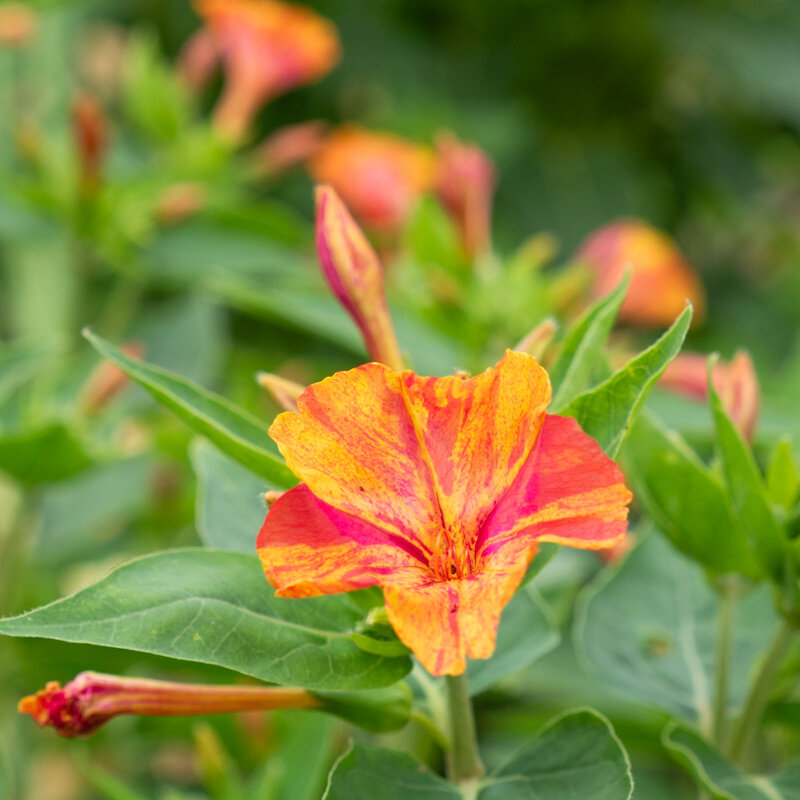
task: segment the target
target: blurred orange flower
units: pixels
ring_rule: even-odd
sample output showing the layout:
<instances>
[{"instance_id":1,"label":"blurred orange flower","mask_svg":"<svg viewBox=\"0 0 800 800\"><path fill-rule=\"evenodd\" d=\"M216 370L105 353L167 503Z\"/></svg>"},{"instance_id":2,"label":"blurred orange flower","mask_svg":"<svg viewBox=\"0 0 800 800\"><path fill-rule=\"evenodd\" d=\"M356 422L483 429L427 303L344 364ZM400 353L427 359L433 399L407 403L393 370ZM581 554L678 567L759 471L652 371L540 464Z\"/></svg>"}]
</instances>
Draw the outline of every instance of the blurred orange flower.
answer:
<instances>
[{"instance_id":1,"label":"blurred orange flower","mask_svg":"<svg viewBox=\"0 0 800 800\"><path fill-rule=\"evenodd\" d=\"M201 31L187 44L180 69L191 84L203 83L208 76L214 48L223 61L226 73L225 89L214 113L214 122L222 134L234 141L240 139L260 107L275 97L295 87L316 81L332 69L340 58L340 43L334 24L305 7L271 0L195 0L195 8L205 22L207 30Z\"/></svg>"},{"instance_id":2,"label":"blurred orange flower","mask_svg":"<svg viewBox=\"0 0 800 800\"><path fill-rule=\"evenodd\" d=\"M490 249L492 197L496 182L495 168L487 154L476 145L459 141L452 133L444 132L436 138L437 164L435 186L438 197L453 218L460 232L464 249L468 257L472 258Z\"/></svg>"},{"instance_id":3,"label":"blurred orange flower","mask_svg":"<svg viewBox=\"0 0 800 800\"><path fill-rule=\"evenodd\" d=\"M433 186L435 174L435 157L430 149L389 133L377 133L352 125L340 127L330 135L310 162L309 171L315 182L330 185L336 190L357 219L370 228L381 231L395 232L403 225L418 199Z\"/></svg>"},{"instance_id":4,"label":"blurred orange flower","mask_svg":"<svg viewBox=\"0 0 800 800\"><path fill-rule=\"evenodd\" d=\"M758 378L751 358L746 351L738 351L729 363L720 361L713 366L712 377L714 386L726 411L745 439L752 441L755 432L760 406L760 388ZM708 398L708 356L695 353L680 353L668 366L659 382L661 387L682 395L702 401Z\"/></svg>"},{"instance_id":5,"label":"blurred orange flower","mask_svg":"<svg viewBox=\"0 0 800 800\"><path fill-rule=\"evenodd\" d=\"M372 363L335 375L306 389L298 401L298 413L279 414L269 431L292 470L304 483L284 493L270 509L256 544L268 580L282 597L304 597L350 591L373 585L383 586L388 618L399 636L432 675L463 673L467 657L486 659L493 654L500 614L521 581L540 541L548 541L581 548L602 548L614 545L625 534L630 494L617 467L574 420L544 413L552 395L548 375L532 356L508 350L497 366L475 377L427 378Z\"/></svg>"},{"instance_id":6,"label":"blurred orange flower","mask_svg":"<svg viewBox=\"0 0 800 800\"><path fill-rule=\"evenodd\" d=\"M693 323L701 323L705 314L705 293L700 279L669 237L644 222L633 220L624 220L605 226L590 236L579 250L578 258L594 272L593 297L605 296L618 285L627 269L631 269L631 280L627 295L622 305L619 316L621 322L650 327L658 327L669 324L679 315L688 299L694 306Z\"/></svg>"},{"instance_id":7,"label":"blurred orange flower","mask_svg":"<svg viewBox=\"0 0 800 800\"><path fill-rule=\"evenodd\" d=\"M38 26L38 17L31 5L19 2L0 3L0 46L13 47L21 47L27 44L35 34Z\"/></svg>"}]
</instances>

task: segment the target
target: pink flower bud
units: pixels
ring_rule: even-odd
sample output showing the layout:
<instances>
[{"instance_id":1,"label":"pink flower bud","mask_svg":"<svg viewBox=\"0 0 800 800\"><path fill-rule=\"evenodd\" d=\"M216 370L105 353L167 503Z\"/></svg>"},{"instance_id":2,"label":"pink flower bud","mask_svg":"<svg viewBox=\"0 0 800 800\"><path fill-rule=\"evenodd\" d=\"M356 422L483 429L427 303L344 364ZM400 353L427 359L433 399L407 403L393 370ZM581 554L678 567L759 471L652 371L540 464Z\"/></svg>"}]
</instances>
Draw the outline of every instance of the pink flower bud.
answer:
<instances>
[{"instance_id":1,"label":"pink flower bud","mask_svg":"<svg viewBox=\"0 0 800 800\"><path fill-rule=\"evenodd\" d=\"M151 716L186 716L259 710L316 708L322 705L318 699L303 689L286 688L225 686L191 684L124 677L84 671L63 687L57 682L49 682L44 689L22 699L17 710L32 717L41 727L52 726L61 737L87 736L111 718L123 714Z\"/></svg>"},{"instance_id":2,"label":"pink flower bud","mask_svg":"<svg viewBox=\"0 0 800 800\"><path fill-rule=\"evenodd\" d=\"M670 324L682 311L687 299L694 305L693 323L699 324L705 315L705 294L700 279L669 237L643 222L632 220L624 220L606 226L589 237L579 250L578 259L587 265L595 276L592 295L596 298L606 295L618 285L627 269L631 271L630 285L619 315L620 322L649 327L659 327Z\"/></svg>"},{"instance_id":3,"label":"pink flower bud","mask_svg":"<svg viewBox=\"0 0 800 800\"><path fill-rule=\"evenodd\" d=\"M760 387L752 360L746 351L738 351L729 363L720 361L715 364L712 374L714 385L724 408L745 439L752 441L755 432L760 406ZM681 395L702 401L708 398L707 355L693 353L680 353L668 366L659 382L660 387Z\"/></svg>"},{"instance_id":4,"label":"pink flower bud","mask_svg":"<svg viewBox=\"0 0 800 800\"><path fill-rule=\"evenodd\" d=\"M436 145L438 158L435 185L436 192L441 202L453 218L460 232L464 249L471 259L490 249L492 198L496 182L495 168L487 154L476 145L462 143L453 134L445 132L437 136Z\"/></svg>"},{"instance_id":5,"label":"pink flower bud","mask_svg":"<svg viewBox=\"0 0 800 800\"><path fill-rule=\"evenodd\" d=\"M383 272L376 253L334 189L329 186L318 186L316 190L316 249L325 277L333 292L359 327L369 354L376 360L398 371L403 370L403 363L389 314L385 296Z\"/></svg>"},{"instance_id":6,"label":"pink flower bud","mask_svg":"<svg viewBox=\"0 0 800 800\"><path fill-rule=\"evenodd\" d=\"M220 58L220 51L216 39L208 29L201 29L187 40L178 57L178 74L184 86L192 92L199 92L207 85Z\"/></svg>"}]
</instances>

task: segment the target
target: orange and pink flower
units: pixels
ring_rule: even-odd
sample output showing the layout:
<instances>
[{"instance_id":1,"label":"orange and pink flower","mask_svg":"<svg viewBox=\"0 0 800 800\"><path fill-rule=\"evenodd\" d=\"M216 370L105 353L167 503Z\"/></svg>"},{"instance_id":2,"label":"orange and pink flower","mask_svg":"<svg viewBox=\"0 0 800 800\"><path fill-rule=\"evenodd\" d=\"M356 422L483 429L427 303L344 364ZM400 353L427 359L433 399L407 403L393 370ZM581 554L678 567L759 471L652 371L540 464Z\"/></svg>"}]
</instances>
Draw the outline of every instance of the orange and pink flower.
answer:
<instances>
[{"instance_id":1,"label":"orange and pink flower","mask_svg":"<svg viewBox=\"0 0 800 800\"><path fill-rule=\"evenodd\" d=\"M712 375L714 386L727 413L745 438L752 441L757 423L760 405L760 388L758 378L751 358L746 351L738 351L729 363L721 361L714 365ZM660 387L697 400L704 401L708 398L708 356L695 353L680 353L668 366L659 382Z\"/></svg>"},{"instance_id":2,"label":"orange and pink flower","mask_svg":"<svg viewBox=\"0 0 800 800\"><path fill-rule=\"evenodd\" d=\"M624 220L606 226L591 235L579 250L578 258L592 270L595 276L592 292L594 298L603 297L618 286L627 270L631 271L630 285L619 315L620 322L649 327L658 327L671 324L684 308L687 299L694 307L693 323L701 323L705 313L705 293L699 277L669 237L647 224L636 220Z\"/></svg>"},{"instance_id":3,"label":"orange and pink flower","mask_svg":"<svg viewBox=\"0 0 800 800\"><path fill-rule=\"evenodd\" d=\"M340 59L340 42L334 25L308 8L272 0L195 0L195 7L208 26L187 43L182 60L181 71L190 85L199 86L208 78L216 55L222 59L226 74L225 90L214 112L214 121L218 130L233 141L239 140L260 108L275 97L295 87L316 81L329 72Z\"/></svg>"},{"instance_id":4,"label":"orange and pink flower","mask_svg":"<svg viewBox=\"0 0 800 800\"><path fill-rule=\"evenodd\" d=\"M610 548L625 535L630 494L618 468L574 420L544 412L552 396L548 375L530 355L508 351L496 366L475 377L428 378L371 363L333 376L306 389L298 401L298 412L278 415L270 430L289 467L304 483L283 494L268 513L256 544L267 578L283 598L346 592L378 584L383 588L388 618L398 635L432 675L461 674L468 658L489 658L494 651L500 614L520 583L540 541L555 542L579 548Z\"/></svg>"},{"instance_id":5,"label":"orange and pink flower","mask_svg":"<svg viewBox=\"0 0 800 800\"><path fill-rule=\"evenodd\" d=\"M402 227L419 198L432 188L435 175L435 157L430 149L391 134L371 132L360 127L350 125L339 128L329 136L309 163L309 172L315 182L332 185L358 220L376 231L393 232Z\"/></svg>"}]
</instances>

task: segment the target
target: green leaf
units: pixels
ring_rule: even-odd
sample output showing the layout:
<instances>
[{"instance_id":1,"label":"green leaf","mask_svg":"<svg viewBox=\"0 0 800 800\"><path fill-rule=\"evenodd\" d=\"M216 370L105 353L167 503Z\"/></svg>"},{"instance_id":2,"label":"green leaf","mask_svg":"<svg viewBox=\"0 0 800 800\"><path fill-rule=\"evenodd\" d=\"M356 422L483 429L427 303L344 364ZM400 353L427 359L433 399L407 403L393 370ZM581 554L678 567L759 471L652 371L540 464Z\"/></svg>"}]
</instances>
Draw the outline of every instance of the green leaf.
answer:
<instances>
[{"instance_id":1,"label":"green leaf","mask_svg":"<svg viewBox=\"0 0 800 800\"><path fill-rule=\"evenodd\" d=\"M711 571L720 574L735 572L754 578L763 577L763 570L755 559L747 541L732 516L726 490L716 474L707 467L676 432L667 430L658 418L644 411L636 421L622 449L622 462L637 499L644 507L650 517L676 547Z\"/></svg>"},{"instance_id":2,"label":"green leaf","mask_svg":"<svg viewBox=\"0 0 800 800\"><path fill-rule=\"evenodd\" d=\"M99 352L146 389L160 402L169 408L194 431L205 436L225 453L254 472L286 489L297 483L297 479L280 459L265 449L265 443L270 441L267 424L220 396L212 393L175 374L137 359L132 358L86 329L83 334Z\"/></svg>"},{"instance_id":3,"label":"green leaf","mask_svg":"<svg viewBox=\"0 0 800 800\"><path fill-rule=\"evenodd\" d=\"M715 443L727 486L734 519L761 564L770 577L778 584L783 584L785 562L787 558L787 534L773 512L768 498L766 489L751 450L727 414L709 376L709 396L715 428Z\"/></svg>"},{"instance_id":4,"label":"green leaf","mask_svg":"<svg viewBox=\"0 0 800 800\"><path fill-rule=\"evenodd\" d=\"M408 657L390 658L366 653L350 641L349 632L362 617L362 611L346 594L298 600L277 598L265 579L257 557L222 551L188 549L164 552L134 560L111 573L107 578L69 597L21 615L0 621L0 633L16 636L38 637L115 647L222 666L270 682L323 691L365 689L389 685L401 679L411 669Z\"/></svg>"},{"instance_id":5,"label":"green leaf","mask_svg":"<svg viewBox=\"0 0 800 800\"><path fill-rule=\"evenodd\" d=\"M405 726L410 718L412 702L412 693L407 683L401 682L388 687L365 691L343 692L332 694L318 694L325 710L338 716L353 724L372 732L384 732L397 730Z\"/></svg>"},{"instance_id":6,"label":"green leaf","mask_svg":"<svg viewBox=\"0 0 800 800\"><path fill-rule=\"evenodd\" d=\"M0 435L0 469L23 484L30 485L59 481L69 478L86 468L92 463L81 441L62 423L53 423L44 427L33 430L5 435Z\"/></svg>"},{"instance_id":7,"label":"green leaf","mask_svg":"<svg viewBox=\"0 0 800 800\"><path fill-rule=\"evenodd\" d=\"M702 788L713 793L714 797L720 800L800 800L800 762L795 763L772 775L746 775L741 773L707 742L694 731L684 725L672 724L665 729L662 739L664 746L673 756L695 779Z\"/></svg>"},{"instance_id":8,"label":"green leaf","mask_svg":"<svg viewBox=\"0 0 800 800\"><path fill-rule=\"evenodd\" d=\"M770 501L788 511L792 509L800 496L800 471L794 456L791 439L785 436L777 444L772 454L766 477L767 490Z\"/></svg>"},{"instance_id":9,"label":"green leaf","mask_svg":"<svg viewBox=\"0 0 800 800\"><path fill-rule=\"evenodd\" d=\"M657 532L653 532L632 551L616 572L607 571L583 592L578 601L574 634L576 647L586 665L602 679L606 686L635 702L681 716L709 731L712 714L712 691L716 641L718 596L709 586L702 570L677 553ZM736 609L736 622L731 655L730 711L737 709L745 696L749 672L768 644L778 624L769 588L764 585L739 599Z\"/></svg>"},{"instance_id":10,"label":"green leaf","mask_svg":"<svg viewBox=\"0 0 800 800\"><path fill-rule=\"evenodd\" d=\"M334 764L323 800L375 800L377 791L382 800L462 800L462 794L456 787L431 772L407 754L394 750L356 745Z\"/></svg>"},{"instance_id":11,"label":"green leaf","mask_svg":"<svg viewBox=\"0 0 800 800\"><path fill-rule=\"evenodd\" d=\"M425 197L418 203L406 229L406 236L414 258L424 266L433 265L444 268L455 273L465 274L469 267L456 229L451 217L446 213L441 203L431 197Z\"/></svg>"},{"instance_id":12,"label":"green leaf","mask_svg":"<svg viewBox=\"0 0 800 800\"><path fill-rule=\"evenodd\" d=\"M504 678L521 670L554 648L560 640L560 635L551 618L549 611L542 600L529 589L523 589L517 593L502 613L498 633L496 650L489 660L471 660L468 665L468 680L471 693L477 694L495 685Z\"/></svg>"},{"instance_id":13,"label":"green leaf","mask_svg":"<svg viewBox=\"0 0 800 800\"><path fill-rule=\"evenodd\" d=\"M535 739L490 776L479 796L479 800L530 800L534 798L553 800L628 800L633 795L633 779L627 754L608 720L596 712L589 710L581 710L564 714L549 723L540 731Z\"/></svg>"},{"instance_id":14,"label":"green leaf","mask_svg":"<svg viewBox=\"0 0 800 800\"><path fill-rule=\"evenodd\" d=\"M614 457L649 393L669 363L680 350L690 324L692 313L691 305L687 307L666 333L650 347L631 360L628 364L598 386L574 399L562 413L575 418L586 433L595 438L609 456Z\"/></svg>"},{"instance_id":15,"label":"green leaf","mask_svg":"<svg viewBox=\"0 0 800 800\"><path fill-rule=\"evenodd\" d=\"M58 351L58 343L54 340L41 342L29 343L0 344L0 403L21 384L35 375L44 362Z\"/></svg>"},{"instance_id":16,"label":"green leaf","mask_svg":"<svg viewBox=\"0 0 800 800\"><path fill-rule=\"evenodd\" d=\"M207 547L249 553L254 553L256 537L266 517L266 508L261 495L265 489L275 487L266 485L264 480L225 455L204 439L198 438L191 443L190 458L197 477L196 508L196 524L201 540Z\"/></svg>"},{"instance_id":17,"label":"green leaf","mask_svg":"<svg viewBox=\"0 0 800 800\"><path fill-rule=\"evenodd\" d=\"M550 373L552 383L555 388L552 404L553 409L563 409L578 395L587 389L591 377L602 354L629 285L629 275L628 274L612 292L596 301L591 305L569 330L562 345L559 355Z\"/></svg>"}]
</instances>

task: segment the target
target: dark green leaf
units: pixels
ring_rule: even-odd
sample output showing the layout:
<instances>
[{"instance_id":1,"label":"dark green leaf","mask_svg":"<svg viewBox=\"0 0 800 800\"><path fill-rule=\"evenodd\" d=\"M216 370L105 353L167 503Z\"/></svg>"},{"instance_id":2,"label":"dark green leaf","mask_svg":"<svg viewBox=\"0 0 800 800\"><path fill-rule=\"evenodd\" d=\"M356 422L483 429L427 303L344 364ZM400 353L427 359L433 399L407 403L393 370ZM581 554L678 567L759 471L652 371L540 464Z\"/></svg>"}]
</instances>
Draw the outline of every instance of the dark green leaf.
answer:
<instances>
[{"instance_id":1,"label":"dark green leaf","mask_svg":"<svg viewBox=\"0 0 800 800\"><path fill-rule=\"evenodd\" d=\"M297 484L297 480L280 459L265 449L265 443L269 441L268 426L262 421L220 396L214 394L168 371L131 357L86 329L83 334L99 352L146 389L160 402L169 408L194 431L207 437L222 451L256 473L284 488Z\"/></svg>"},{"instance_id":2,"label":"dark green leaf","mask_svg":"<svg viewBox=\"0 0 800 800\"><path fill-rule=\"evenodd\" d=\"M716 434L715 442L727 486L735 521L761 564L775 582L782 584L784 580L784 564L787 553L787 534L771 509L766 489L751 450L725 411L711 380L709 379L709 393Z\"/></svg>"},{"instance_id":3,"label":"dark green leaf","mask_svg":"<svg viewBox=\"0 0 800 800\"><path fill-rule=\"evenodd\" d=\"M248 553L254 553L256 536L266 517L266 508L261 495L265 489L274 487L265 485L264 480L225 455L205 440L198 438L192 444L190 452L192 464L198 479L196 497L196 526L201 539L205 545L209 547Z\"/></svg>"},{"instance_id":4,"label":"dark green leaf","mask_svg":"<svg viewBox=\"0 0 800 800\"><path fill-rule=\"evenodd\" d=\"M631 360L628 364L595 388L575 398L562 413L574 417L588 434L597 440L607 454L614 457L649 393L668 364L680 350L690 324L692 311L688 305L668 331L650 347Z\"/></svg>"},{"instance_id":5,"label":"dark green leaf","mask_svg":"<svg viewBox=\"0 0 800 800\"><path fill-rule=\"evenodd\" d=\"M550 371L550 375L554 390L552 405L553 409L563 409L578 395L587 389L591 376L597 365L626 294L630 277L626 276L612 292L593 303L567 333L557 360Z\"/></svg>"},{"instance_id":6,"label":"dark green leaf","mask_svg":"<svg viewBox=\"0 0 800 800\"><path fill-rule=\"evenodd\" d=\"M645 411L637 419L622 449L622 460L636 497L656 524L675 546L708 569L719 574L737 572L752 578L762 577L763 571L754 557L746 539L733 519L725 487L714 472L707 467L676 432L667 430L657 418Z\"/></svg>"},{"instance_id":7,"label":"dark green leaf","mask_svg":"<svg viewBox=\"0 0 800 800\"><path fill-rule=\"evenodd\" d=\"M364 652L350 641L349 633L363 614L346 594L298 600L277 598L265 579L257 557L222 551L189 549L165 552L131 561L98 583L71 596L22 615L0 621L0 634L41 637L142 651L180 659L220 665L266 681L324 691L363 689L389 685L401 679L410 669L410 659L378 656Z\"/></svg>"},{"instance_id":8,"label":"dark green leaf","mask_svg":"<svg viewBox=\"0 0 800 800\"><path fill-rule=\"evenodd\" d=\"M663 744L681 765L693 776L700 786L722 800L800 800L800 763L796 763L773 775L746 775L741 773L707 742L694 731L684 725L672 724L664 731Z\"/></svg>"},{"instance_id":9,"label":"dark green leaf","mask_svg":"<svg viewBox=\"0 0 800 800\"><path fill-rule=\"evenodd\" d=\"M69 429L60 423L54 423L45 427L29 431L7 435L0 435L0 469L23 484L32 485L63 480L71 477L90 465L91 461L82 444Z\"/></svg>"},{"instance_id":10,"label":"dark green leaf","mask_svg":"<svg viewBox=\"0 0 800 800\"><path fill-rule=\"evenodd\" d=\"M576 614L575 643L587 666L596 672L606 685L635 702L677 714L708 730L711 723L711 699L716 640L718 597L709 587L703 571L675 551L657 532L653 532L631 552L618 570L605 572L581 596ZM777 626L771 593L765 585L741 598L736 607L736 622L731 655L730 709L735 710L743 700L752 667L769 642Z\"/></svg>"}]
</instances>

